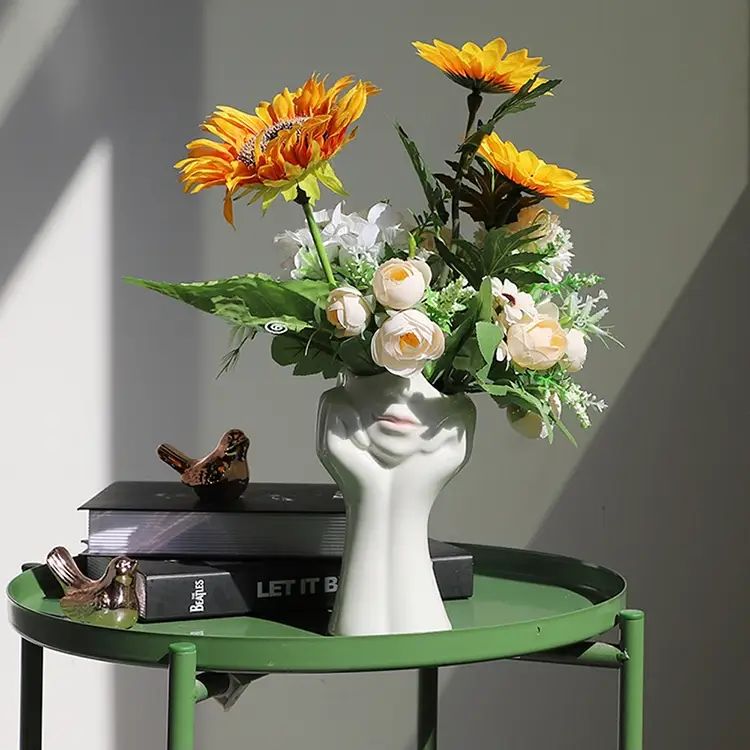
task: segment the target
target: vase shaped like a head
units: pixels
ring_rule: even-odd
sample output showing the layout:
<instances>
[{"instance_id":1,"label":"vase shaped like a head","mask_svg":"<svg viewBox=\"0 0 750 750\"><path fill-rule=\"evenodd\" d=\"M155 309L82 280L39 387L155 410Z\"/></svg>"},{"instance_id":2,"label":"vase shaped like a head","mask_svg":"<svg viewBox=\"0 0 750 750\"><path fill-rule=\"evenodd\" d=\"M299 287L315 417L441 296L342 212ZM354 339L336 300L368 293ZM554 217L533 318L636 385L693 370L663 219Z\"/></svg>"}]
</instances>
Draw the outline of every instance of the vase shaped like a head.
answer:
<instances>
[{"instance_id":1,"label":"vase shaped like a head","mask_svg":"<svg viewBox=\"0 0 750 750\"><path fill-rule=\"evenodd\" d=\"M408 379L386 373L367 377L343 375L338 386L322 394L318 415L317 450L320 460L342 490L347 508L347 536L341 574L330 630L335 634L356 635L443 630L451 628L435 579L428 547L428 517L439 492L469 460L476 418L474 405L465 394L446 396L433 387L420 373Z\"/></svg>"}]
</instances>

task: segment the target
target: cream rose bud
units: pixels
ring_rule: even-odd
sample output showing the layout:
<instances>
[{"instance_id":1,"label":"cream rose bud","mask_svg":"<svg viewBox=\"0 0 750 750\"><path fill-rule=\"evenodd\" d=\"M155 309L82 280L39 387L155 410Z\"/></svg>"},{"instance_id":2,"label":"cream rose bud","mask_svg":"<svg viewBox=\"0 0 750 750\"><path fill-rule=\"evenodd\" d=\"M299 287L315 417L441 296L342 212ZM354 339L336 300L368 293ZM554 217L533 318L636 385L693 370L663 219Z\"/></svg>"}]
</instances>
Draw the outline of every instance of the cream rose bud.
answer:
<instances>
[{"instance_id":1,"label":"cream rose bud","mask_svg":"<svg viewBox=\"0 0 750 750\"><path fill-rule=\"evenodd\" d=\"M327 299L326 318L337 330L336 335L340 337L351 337L359 334L367 327L372 315L372 310L362 294L356 289L350 286L342 286L331 291Z\"/></svg>"},{"instance_id":2,"label":"cream rose bud","mask_svg":"<svg viewBox=\"0 0 750 750\"><path fill-rule=\"evenodd\" d=\"M431 280L431 270L426 262L416 259L403 260L399 259L391 259L378 267L373 277L372 286L375 297L384 307L394 310L404 310L413 306L421 300Z\"/></svg>"},{"instance_id":3,"label":"cream rose bud","mask_svg":"<svg viewBox=\"0 0 750 750\"><path fill-rule=\"evenodd\" d=\"M534 370L545 370L550 368L564 357L567 347L567 341L566 336L558 321L550 317L538 317L530 321L515 323L508 328L506 339L508 354L513 362L523 368Z\"/></svg>"},{"instance_id":4,"label":"cream rose bud","mask_svg":"<svg viewBox=\"0 0 750 750\"><path fill-rule=\"evenodd\" d=\"M375 363L393 374L408 378L421 371L427 361L437 359L444 353L445 341L443 331L423 313L417 310L406 310L396 313L387 319L374 335L371 342L371 355Z\"/></svg>"},{"instance_id":5,"label":"cream rose bud","mask_svg":"<svg viewBox=\"0 0 750 750\"><path fill-rule=\"evenodd\" d=\"M516 221L510 224L506 225L506 230L511 233L515 233L524 229L534 226L538 227L538 231L533 232L529 237L530 240L536 241L543 245L550 241L555 228L558 223L557 217L551 214L548 210L537 205L523 207L518 213Z\"/></svg>"},{"instance_id":6,"label":"cream rose bud","mask_svg":"<svg viewBox=\"0 0 750 750\"><path fill-rule=\"evenodd\" d=\"M533 412L527 411L515 405L507 407L506 413L511 426L518 432L525 437L532 439L546 439L549 434L547 426L539 415ZM559 419L562 408L562 404L559 396L555 393L551 393L547 399L547 402L555 419Z\"/></svg>"},{"instance_id":7,"label":"cream rose bud","mask_svg":"<svg viewBox=\"0 0 750 750\"><path fill-rule=\"evenodd\" d=\"M583 332L575 328L566 332L567 346L563 361L563 365L568 372L576 372L581 370L586 360L587 354L587 346Z\"/></svg>"},{"instance_id":8,"label":"cream rose bud","mask_svg":"<svg viewBox=\"0 0 750 750\"><path fill-rule=\"evenodd\" d=\"M508 407L506 411L509 423L514 430L525 437L531 439L545 439L548 435L547 427L539 415L533 412L523 410L519 407Z\"/></svg>"}]
</instances>

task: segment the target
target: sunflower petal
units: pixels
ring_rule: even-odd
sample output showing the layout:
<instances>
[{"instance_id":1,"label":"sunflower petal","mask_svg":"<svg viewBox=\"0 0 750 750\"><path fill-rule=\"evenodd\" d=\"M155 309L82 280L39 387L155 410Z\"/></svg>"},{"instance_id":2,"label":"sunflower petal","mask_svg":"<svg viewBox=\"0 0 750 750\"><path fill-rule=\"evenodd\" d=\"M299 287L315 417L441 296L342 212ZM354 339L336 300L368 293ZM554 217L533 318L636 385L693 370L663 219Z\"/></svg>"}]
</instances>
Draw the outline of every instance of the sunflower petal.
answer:
<instances>
[{"instance_id":1,"label":"sunflower petal","mask_svg":"<svg viewBox=\"0 0 750 750\"><path fill-rule=\"evenodd\" d=\"M419 56L437 67L451 79L460 85L473 90L488 93L515 93L528 81L546 67L541 65L542 57L529 57L527 49L507 53L507 44L503 38L499 37L486 44L483 48L472 42L466 42L460 49L434 38L432 45L421 42L412 42Z\"/></svg>"},{"instance_id":2,"label":"sunflower petal","mask_svg":"<svg viewBox=\"0 0 750 750\"><path fill-rule=\"evenodd\" d=\"M589 204L594 201L594 193L586 184L590 181L578 178L577 173L546 162L529 150L520 151L509 141L502 141L495 132L484 138L477 153L484 159L499 173L522 189L548 198L561 207L567 209L571 200Z\"/></svg>"},{"instance_id":3,"label":"sunflower petal","mask_svg":"<svg viewBox=\"0 0 750 750\"><path fill-rule=\"evenodd\" d=\"M347 194L328 162L355 136L354 122L361 117L369 97L379 93L379 89L367 81L356 81L352 75L340 78L327 89L326 78L313 73L303 85L295 90L285 89L268 101L260 101L252 114L221 104L199 127L215 138L198 138L187 144L188 155L173 166L180 171L179 180L186 192L196 193L211 187L225 186L223 209L225 219L234 227L233 198L249 196L249 204L261 200L263 213L280 193L289 201L296 197L298 184L314 203L320 197L320 183L339 194Z\"/></svg>"}]
</instances>

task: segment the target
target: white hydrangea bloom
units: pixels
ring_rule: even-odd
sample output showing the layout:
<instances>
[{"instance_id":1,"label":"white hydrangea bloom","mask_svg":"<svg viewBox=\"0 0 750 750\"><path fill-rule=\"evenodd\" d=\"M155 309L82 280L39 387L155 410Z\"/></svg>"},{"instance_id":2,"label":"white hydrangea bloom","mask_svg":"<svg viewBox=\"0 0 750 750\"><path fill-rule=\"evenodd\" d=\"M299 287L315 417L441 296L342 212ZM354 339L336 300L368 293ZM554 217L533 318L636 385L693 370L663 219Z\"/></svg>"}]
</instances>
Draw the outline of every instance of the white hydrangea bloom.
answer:
<instances>
[{"instance_id":1,"label":"white hydrangea bloom","mask_svg":"<svg viewBox=\"0 0 750 750\"><path fill-rule=\"evenodd\" d=\"M332 210L317 211L314 216L320 227L324 247L332 263L365 263L376 265L382 258L387 244L397 249L406 249L408 245L408 227L403 216L386 203L380 202L371 207L365 215L355 212L348 214L343 212L343 200ZM274 243L291 256L283 265L290 271L293 278L323 278L323 273L318 260L311 233L307 227L296 230L287 230L274 238Z\"/></svg>"}]
</instances>

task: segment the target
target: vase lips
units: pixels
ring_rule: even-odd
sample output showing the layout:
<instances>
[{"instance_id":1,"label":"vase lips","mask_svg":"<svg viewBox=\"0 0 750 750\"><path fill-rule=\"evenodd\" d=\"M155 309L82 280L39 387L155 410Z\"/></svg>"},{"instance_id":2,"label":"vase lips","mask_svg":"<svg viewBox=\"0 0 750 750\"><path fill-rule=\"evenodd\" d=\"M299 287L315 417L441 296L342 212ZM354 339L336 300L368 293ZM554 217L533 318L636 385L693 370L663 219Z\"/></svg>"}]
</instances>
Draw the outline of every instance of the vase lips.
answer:
<instances>
[{"instance_id":1,"label":"vase lips","mask_svg":"<svg viewBox=\"0 0 750 750\"><path fill-rule=\"evenodd\" d=\"M382 429L396 430L400 432L407 431L423 426L421 422L416 418L410 410L399 405L392 405L381 414L375 416L375 421L380 423Z\"/></svg>"}]
</instances>

